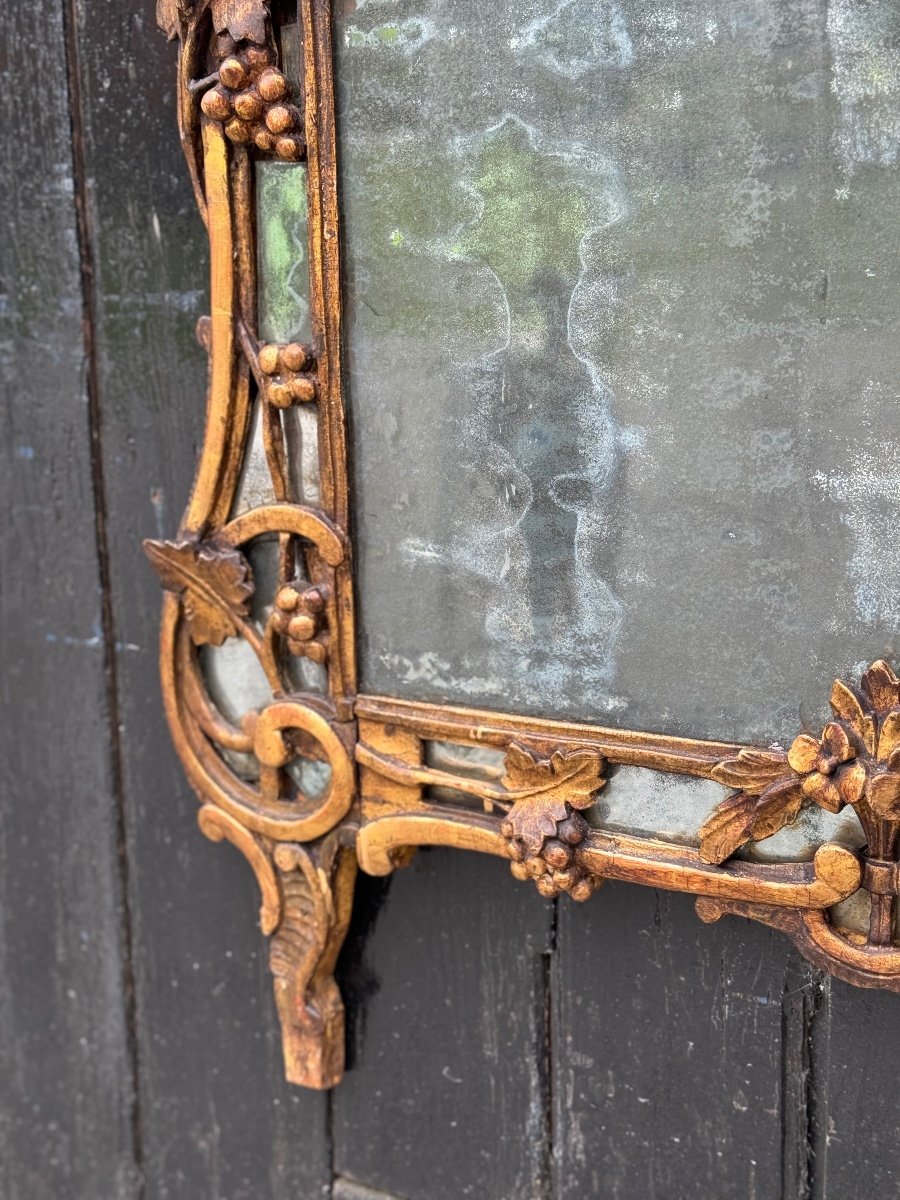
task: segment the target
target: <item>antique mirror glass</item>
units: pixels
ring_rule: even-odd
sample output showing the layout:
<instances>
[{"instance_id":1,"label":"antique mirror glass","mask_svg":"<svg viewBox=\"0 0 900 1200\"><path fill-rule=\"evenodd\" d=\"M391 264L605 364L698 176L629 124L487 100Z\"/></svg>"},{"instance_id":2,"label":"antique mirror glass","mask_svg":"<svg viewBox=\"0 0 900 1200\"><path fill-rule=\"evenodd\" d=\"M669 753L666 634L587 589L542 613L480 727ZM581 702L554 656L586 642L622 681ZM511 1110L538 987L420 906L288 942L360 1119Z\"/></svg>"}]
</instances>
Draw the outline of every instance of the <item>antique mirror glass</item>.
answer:
<instances>
[{"instance_id":1,"label":"antique mirror glass","mask_svg":"<svg viewBox=\"0 0 900 1200\"><path fill-rule=\"evenodd\" d=\"M696 736L766 741L793 737L799 720L817 720L830 680L894 649L900 607L900 552L894 530L900 467L895 440L900 366L896 221L900 205L900 86L885 34L898 23L894 6L877 4L626 0L506 0L502 3L368 0L340 16L336 44L346 277L346 358L356 496L361 682L365 690Z\"/></svg>"},{"instance_id":2,"label":"antique mirror glass","mask_svg":"<svg viewBox=\"0 0 900 1200\"><path fill-rule=\"evenodd\" d=\"M609 879L692 893L703 921L741 914L786 932L810 962L855 985L900 991L900 681L892 668L900 606L898 406L900 266L894 249L900 201L900 8L845 0L502 0L298 0L158 0L162 27L180 41L180 131L211 250L211 314L197 330L210 359L207 425L193 492L175 540L146 543L165 590L161 681L173 737L200 802L200 828L244 852L260 884L289 1079L318 1088L334 1085L343 1071L343 1009L332 971L349 921L356 867L380 876L408 863L416 846L442 845L499 856L546 900L587 900Z\"/></svg>"}]
</instances>

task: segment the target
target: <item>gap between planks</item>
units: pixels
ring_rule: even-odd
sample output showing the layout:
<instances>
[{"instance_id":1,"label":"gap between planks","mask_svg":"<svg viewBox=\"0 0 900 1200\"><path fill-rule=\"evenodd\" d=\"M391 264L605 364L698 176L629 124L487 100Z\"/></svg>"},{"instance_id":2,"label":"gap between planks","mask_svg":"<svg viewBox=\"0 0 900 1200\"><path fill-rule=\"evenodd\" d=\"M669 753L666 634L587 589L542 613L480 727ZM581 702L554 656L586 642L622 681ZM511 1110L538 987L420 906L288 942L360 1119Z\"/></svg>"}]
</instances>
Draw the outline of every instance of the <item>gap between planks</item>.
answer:
<instances>
[{"instance_id":1,"label":"gap between planks","mask_svg":"<svg viewBox=\"0 0 900 1200\"><path fill-rule=\"evenodd\" d=\"M114 806L121 914L122 973L125 1034L132 1079L130 1125L135 1177L135 1199L140 1200L146 1195L140 1092L140 1061L137 1025L137 993L133 954L133 930L130 870L128 855L123 755L120 736L121 719L116 651L117 641L112 601L110 554L107 527L107 496L102 443L101 387L96 342L97 315L96 296L95 243L89 195L84 106L77 0L64 0L62 11L65 44L66 80L71 138L75 214L81 286L83 341L96 553L99 575L103 663L109 736L109 764Z\"/></svg>"}]
</instances>

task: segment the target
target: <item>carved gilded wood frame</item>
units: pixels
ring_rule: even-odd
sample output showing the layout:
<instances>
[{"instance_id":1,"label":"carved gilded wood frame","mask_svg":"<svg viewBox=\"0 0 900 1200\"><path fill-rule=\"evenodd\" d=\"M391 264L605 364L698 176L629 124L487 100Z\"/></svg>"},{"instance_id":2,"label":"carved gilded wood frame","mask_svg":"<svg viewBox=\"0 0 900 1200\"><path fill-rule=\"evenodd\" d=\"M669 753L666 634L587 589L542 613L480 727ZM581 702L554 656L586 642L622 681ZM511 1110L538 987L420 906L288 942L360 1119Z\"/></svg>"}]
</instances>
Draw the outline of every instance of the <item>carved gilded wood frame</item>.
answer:
<instances>
[{"instance_id":1,"label":"carved gilded wood frame","mask_svg":"<svg viewBox=\"0 0 900 1200\"><path fill-rule=\"evenodd\" d=\"M687 739L357 694L348 474L340 357L341 285L329 0L300 0L303 94L294 96L280 64L267 0L158 0L160 24L180 45L178 84L180 133L211 251L211 316L197 330L209 356L206 432L192 495L175 541L145 543L165 590L160 653L167 719L191 784L200 798L199 823L207 837L230 841L247 857L258 879L289 1080L310 1087L331 1087L342 1077L344 1053L343 1008L332 972L349 920L357 864L371 874L386 874L407 861L414 846L445 845L507 857L516 880L533 880L541 896L587 900L607 878L692 893L704 922L735 912L786 931L809 961L854 985L900 990L900 951L893 936L900 879L900 683L890 667L878 661L864 673L858 688L836 681L831 696L832 718L818 739L801 733L787 751ZM270 158L305 162L307 170L311 328L310 344L262 345L258 338L253 186L257 162ZM623 764L718 781L734 790L697 831L696 847L604 829L594 805L601 788L616 789L615 767ZM736 851L791 824L809 803L833 812L851 804L867 838L860 852L835 843L821 844L810 861L765 863L736 860ZM206 686L198 648L243 638L265 673L272 700L233 723L217 707ZM296 502L282 417L290 406L304 406L317 414L320 489L316 507ZM274 502L233 515L257 399ZM262 608L251 609L255 585L247 553L255 539L275 536L279 547L279 580ZM473 773L465 764L428 765L427 746L434 741L494 749L504 766ZM842 928L830 910L863 888L872 901L868 933ZM293 656L324 665L328 685L323 693L297 693L286 666ZM331 771L323 792L306 796L288 769L295 759L327 764ZM234 765L249 756L256 764L251 776Z\"/></svg>"}]
</instances>

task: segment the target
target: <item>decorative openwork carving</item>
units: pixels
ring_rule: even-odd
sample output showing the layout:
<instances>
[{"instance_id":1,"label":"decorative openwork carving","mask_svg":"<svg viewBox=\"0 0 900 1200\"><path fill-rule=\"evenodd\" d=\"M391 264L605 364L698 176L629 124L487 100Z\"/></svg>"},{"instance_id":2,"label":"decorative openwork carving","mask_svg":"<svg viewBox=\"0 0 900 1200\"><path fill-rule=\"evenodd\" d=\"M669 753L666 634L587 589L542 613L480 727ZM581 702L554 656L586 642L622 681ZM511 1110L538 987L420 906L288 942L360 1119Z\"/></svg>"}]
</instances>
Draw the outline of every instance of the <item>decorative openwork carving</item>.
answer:
<instances>
[{"instance_id":1,"label":"decorative openwork carving","mask_svg":"<svg viewBox=\"0 0 900 1200\"><path fill-rule=\"evenodd\" d=\"M533 754L526 747L514 742L507 749L503 782L512 805L501 827L514 877L524 881L532 876L541 895L551 899L564 891L580 902L588 899L600 882L600 878L588 871L578 852L586 839L589 826L578 810L590 808L604 782L602 757L594 750L556 750L547 759Z\"/></svg>"},{"instance_id":2,"label":"decorative openwork carving","mask_svg":"<svg viewBox=\"0 0 900 1200\"><path fill-rule=\"evenodd\" d=\"M704 921L737 912L786 931L811 961L854 984L900 990L900 950L895 943L897 895L900 890L900 681L883 661L865 671L858 691L838 681L831 694L833 718L817 738L803 732L786 751L683 739L357 694L348 524L349 500L339 354L340 277L329 0L300 0L304 94L291 100L264 0L159 0L160 24L180 40L179 105L182 140L211 249L211 315L198 330L210 357L207 426L192 497L174 540L145 543L165 590L160 666L168 720L189 780L200 798L199 826L212 840L227 840L246 856L260 885L262 931L272 937L270 959L289 1079L316 1088L336 1084L343 1070L343 1011L332 971L349 921L355 865L382 875L405 863L416 845L447 845L506 857L517 880L533 879L541 896L587 899L606 878L693 893ZM257 336L252 183L256 163L267 156L306 160L312 343L265 344ZM695 847L605 829L602 798L615 790L619 765L715 780L734 789L699 830ZM835 812L852 805L866 835L864 850L826 842L805 862L762 862L736 857L749 842L764 840L796 820L805 804ZM258 662L271 693L266 702L232 720L215 705L203 673L202 654L239 638ZM294 404L314 405L318 430L319 500L315 508L300 503L292 488L284 414ZM235 516L238 481L249 450L254 405L258 405L273 501ZM430 740L491 748L504 764L481 775L429 765L426 752ZM868 934L842 928L832 909L861 891L871 902ZM252 570L255 544L277 545L277 579L263 586ZM324 689L299 690L291 662L299 656L323 668Z\"/></svg>"}]
</instances>

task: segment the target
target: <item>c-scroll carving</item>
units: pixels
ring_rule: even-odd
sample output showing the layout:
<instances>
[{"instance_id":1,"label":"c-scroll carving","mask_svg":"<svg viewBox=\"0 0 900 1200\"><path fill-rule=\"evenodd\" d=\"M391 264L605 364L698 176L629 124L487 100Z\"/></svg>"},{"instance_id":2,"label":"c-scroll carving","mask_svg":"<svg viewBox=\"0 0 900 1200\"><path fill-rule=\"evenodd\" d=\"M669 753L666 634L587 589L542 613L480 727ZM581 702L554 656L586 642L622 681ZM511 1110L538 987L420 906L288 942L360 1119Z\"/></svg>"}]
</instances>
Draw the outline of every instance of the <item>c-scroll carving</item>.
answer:
<instances>
[{"instance_id":1,"label":"c-scroll carving","mask_svg":"<svg viewBox=\"0 0 900 1200\"><path fill-rule=\"evenodd\" d=\"M284 897L283 917L270 946L270 964L281 1025L287 1080L314 1088L330 1088L340 1081L344 1066L344 1008L333 972L350 920L356 865L355 851L342 846L336 833L312 845L281 844L273 851Z\"/></svg>"},{"instance_id":2,"label":"c-scroll carving","mask_svg":"<svg viewBox=\"0 0 900 1200\"><path fill-rule=\"evenodd\" d=\"M709 776L716 769L715 744L692 742L688 769L688 744L650 735L580 728L593 744L579 744L570 726L465 710L440 709L412 703L360 697L361 728L355 756L362 771L362 822L356 843L360 864L368 873L385 874L402 864L408 846L448 845L512 858L512 873L521 879L534 878L542 895L550 897L566 891L576 899L587 899L606 878L715 898L797 909L825 908L845 900L859 888L863 870L855 852L839 844L823 843L810 863L729 863L725 868L704 861L697 848L605 829L596 803L602 786L615 787L614 775L607 784L605 764L617 761L655 765L661 756L668 766L682 754L681 771ZM499 784L435 769L421 763L421 735L434 734L505 747L504 770ZM488 813L433 802L425 790L438 786L483 800ZM569 822L580 821L574 846L563 841ZM558 842L572 853L557 856ZM576 891L577 882L587 879L589 885Z\"/></svg>"},{"instance_id":3,"label":"c-scroll carving","mask_svg":"<svg viewBox=\"0 0 900 1200\"><path fill-rule=\"evenodd\" d=\"M738 912L788 932L809 960L854 983L900 990L900 950L894 945L900 854L900 681L882 661L865 673L858 691L836 682L831 697L833 717L818 738L802 733L787 750L758 748L357 695L345 424L340 382L340 274L329 0L300 0L303 94L292 94L279 60L268 0L158 0L161 25L180 40L179 111L182 141L211 246L211 315L197 329L209 358L207 422L195 483L182 524L172 540L146 543L165 590L160 667L166 713L188 777L201 800L200 827L212 840L228 840L247 856L262 890L261 927L272 936L270 959L289 1079L315 1088L334 1085L343 1067L343 1011L332 973L349 918L355 865L382 875L407 862L415 846L444 845L506 857L515 878L534 881L541 896L588 899L606 879L693 893L704 921ZM253 196L256 163L267 157L306 164L311 333L307 344L266 342L259 337ZM733 787L689 845L628 833L606 824L603 803L623 766L684 775ZM793 823L807 803L834 812L852 805L866 834L864 850L825 841L806 862L752 862L735 855ZM203 655L239 639L257 662L270 691L266 700L236 717L218 708L204 675ZM320 497L314 508L300 502L292 478L285 421L299 404L316 419ZM272 500L244 512L235 501L257 411ZM429 765L426 744L442 740L496 753L495 763L481 775ZM868 934L841 928L831 910L861 890L871 899ZM277 548L277 577L264 597L251 568L256 543L269 541ZM325 683L298 686L297 662Z\"/></svg>"},{"instance_id":4,"label":"c-scroll carving","mask_svg":"<svg viewBox=\"0 0 900 1200\"><path fill-rule=\"evenodd\" d=\"M182 138L201 214L209 231L211 316L198 325L198 336L209 356L207 422L192 495L176 538L144 543L165 591L161 646L163 696L173 738L201 805L200 829L215 841L228 840L245 854L260 884L262 930L273 937L270 959L289 1079L313 1087L331 1087L343 1071L343 1013L332 973L348 921L355 867L351 821L355 792L353 701L355 678L342 407L338 364L338 311L332 297L338 272L334 180L322 170L333 157L332 94L320 87L320 65L331 57L327 5L302 5L300 34L305 58L303 95L294 95L280 66L269 0L159 0L158 17L167 35L179 37L179 110ZM309 231L311 344L262 345L257 335L257 291L253 191L257 163L267 156L290 162L306 159ZM203 654L238 640L257 661L270 690L269 700L235 717L219 709L208 686ZM281 412L296 403L313 404L317 423L319 501L315 507L297 502ZM236 493L249 451L253 408L258 409L272 501L242 512ZM264 596L250 566L256 544L268 542L277 549L277 577ZM312 677L291 670L291 657L309 659L321 672Z\"/></svg>"}]
</instances>

